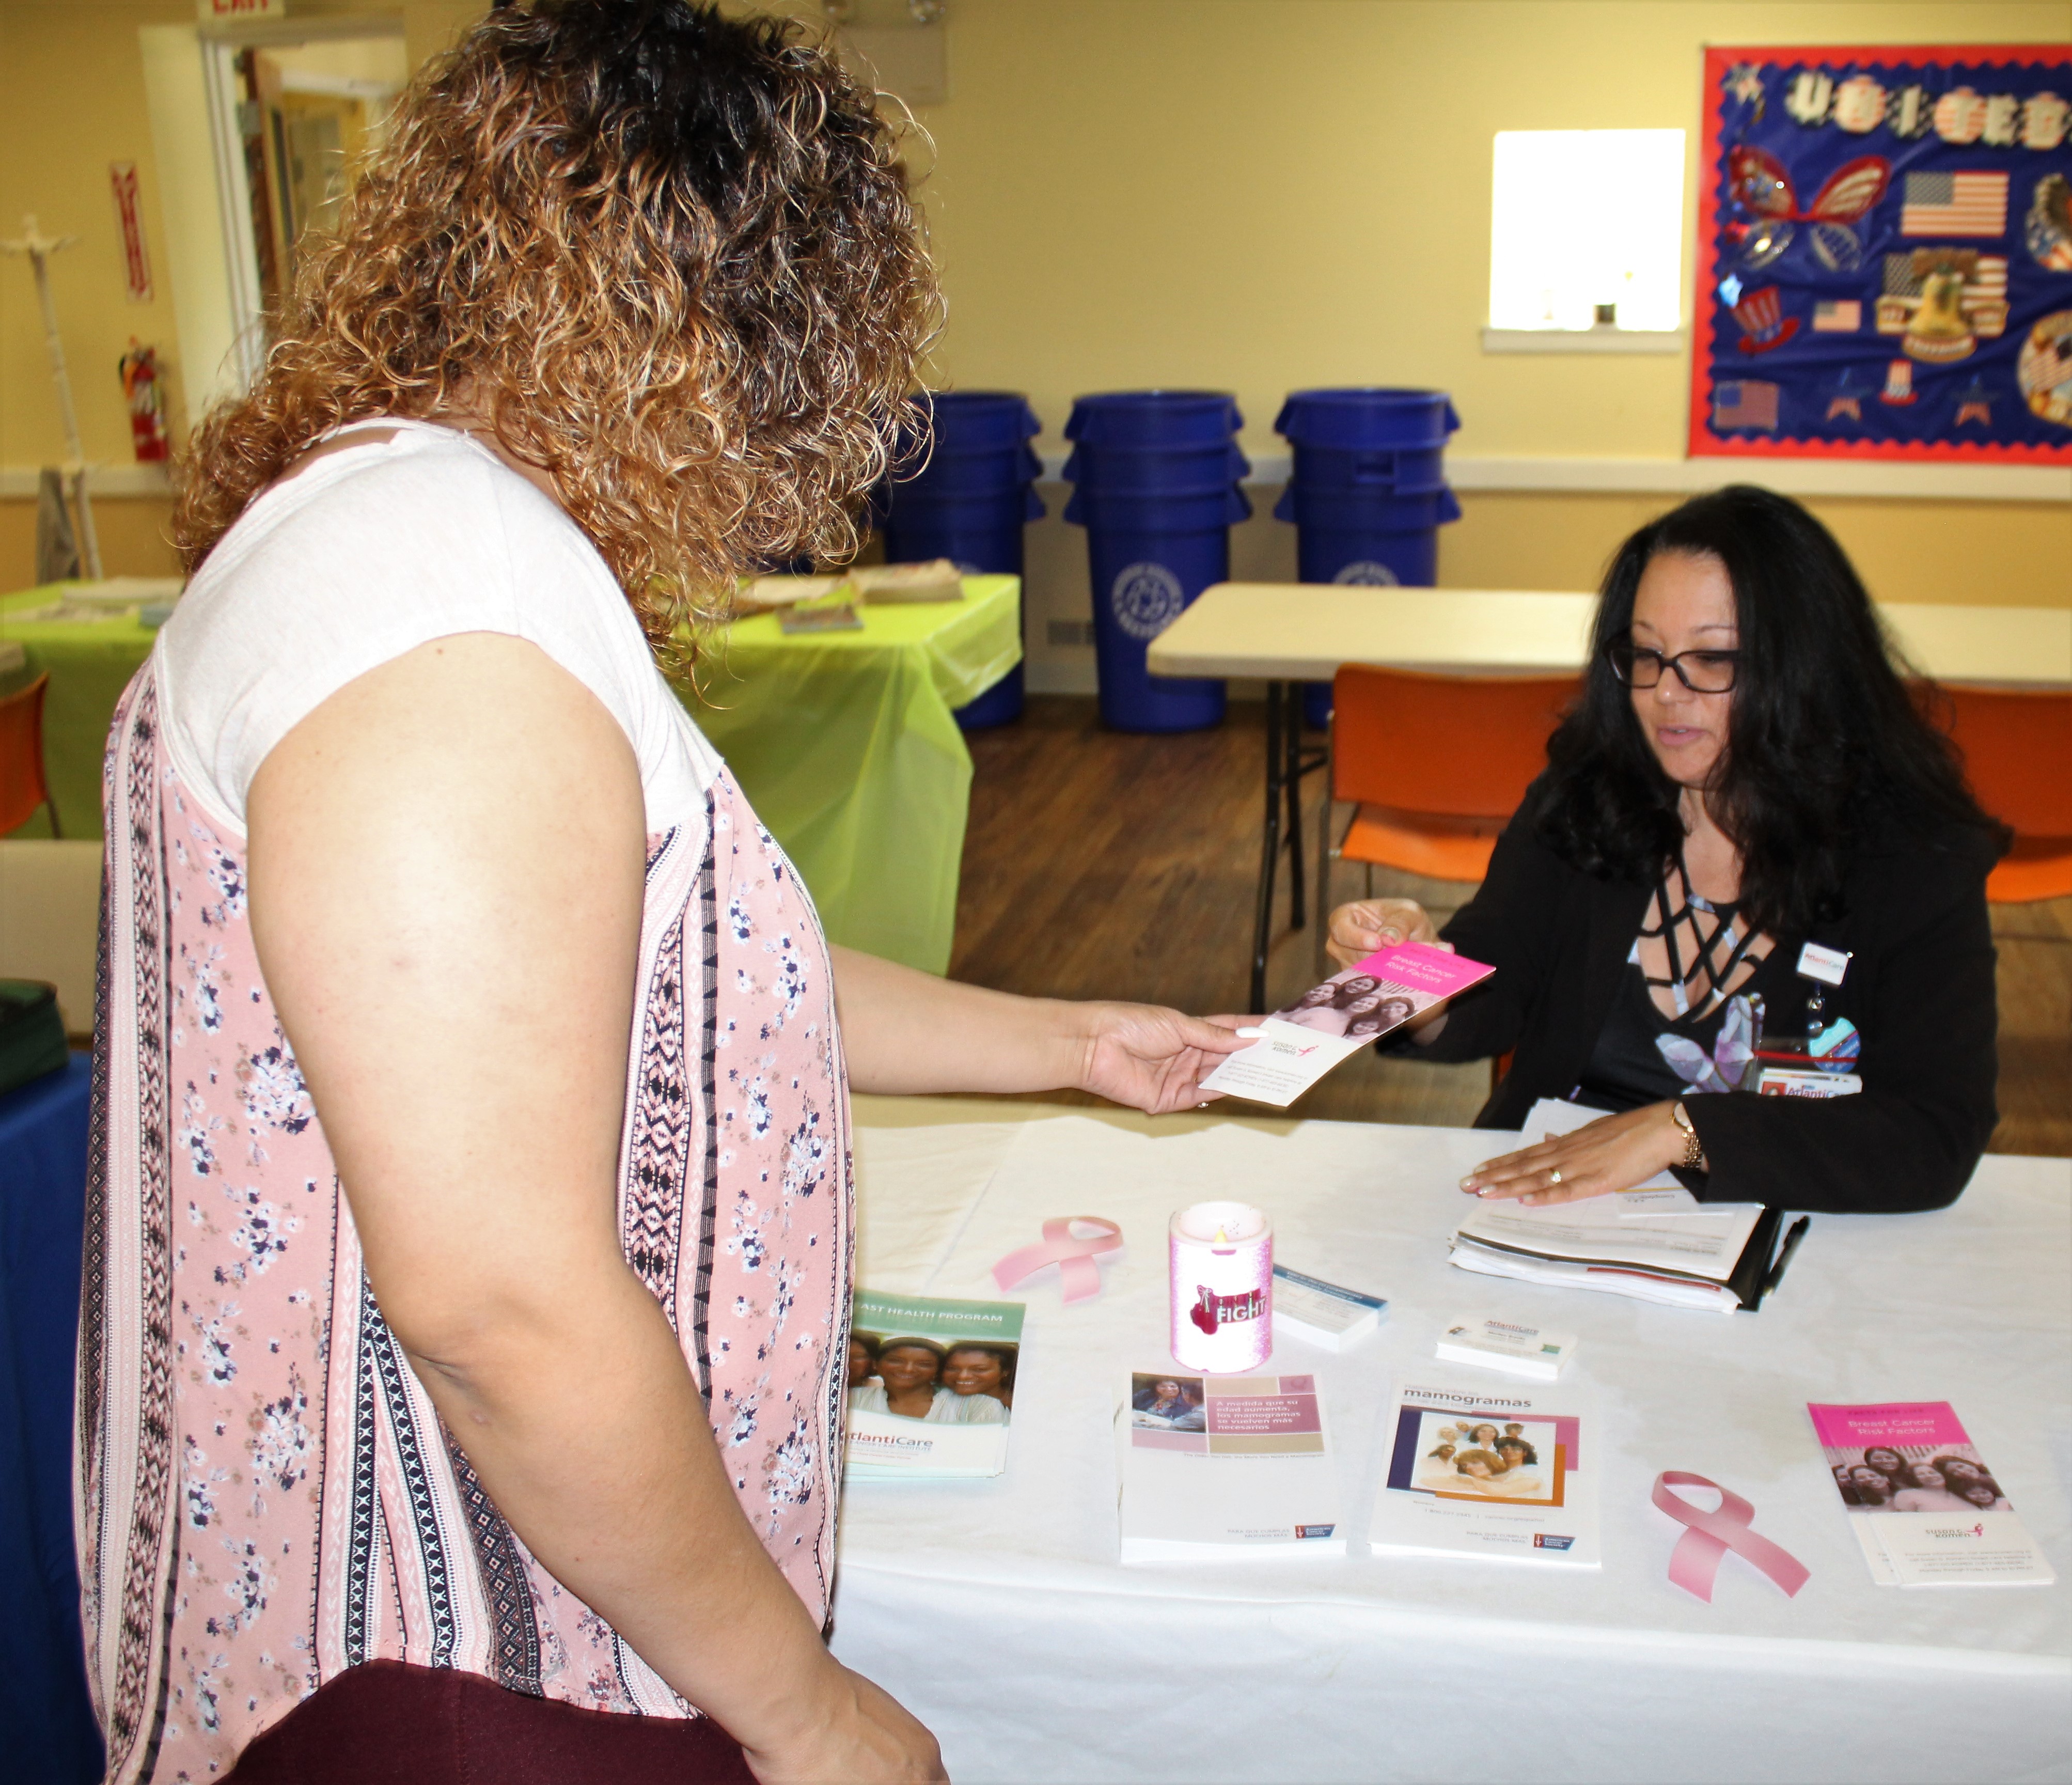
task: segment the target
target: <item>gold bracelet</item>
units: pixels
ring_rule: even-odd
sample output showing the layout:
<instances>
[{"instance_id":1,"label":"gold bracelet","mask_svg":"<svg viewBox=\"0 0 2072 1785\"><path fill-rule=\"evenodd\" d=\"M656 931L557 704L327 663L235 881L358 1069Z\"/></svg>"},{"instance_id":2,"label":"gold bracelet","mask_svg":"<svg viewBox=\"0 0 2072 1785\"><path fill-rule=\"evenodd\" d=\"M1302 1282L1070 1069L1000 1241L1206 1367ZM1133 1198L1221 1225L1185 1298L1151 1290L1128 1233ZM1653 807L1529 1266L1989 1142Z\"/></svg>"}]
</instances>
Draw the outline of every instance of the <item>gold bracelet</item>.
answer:
<instances>
[{"instance_id":1,"label":"gold bracelet","mask_svg":"<svg viewBox=\"0 0 2072 1785\"><path fill-rule=\"evenodd\" d=\"M1685 1154L1678 1163L1682 1170L1700 1170L1706 1169L1703 1144L1680 1100L1671 1105L1672 1121L1684 1133L1685 1139Z\"/></svg>"}]
</instances>

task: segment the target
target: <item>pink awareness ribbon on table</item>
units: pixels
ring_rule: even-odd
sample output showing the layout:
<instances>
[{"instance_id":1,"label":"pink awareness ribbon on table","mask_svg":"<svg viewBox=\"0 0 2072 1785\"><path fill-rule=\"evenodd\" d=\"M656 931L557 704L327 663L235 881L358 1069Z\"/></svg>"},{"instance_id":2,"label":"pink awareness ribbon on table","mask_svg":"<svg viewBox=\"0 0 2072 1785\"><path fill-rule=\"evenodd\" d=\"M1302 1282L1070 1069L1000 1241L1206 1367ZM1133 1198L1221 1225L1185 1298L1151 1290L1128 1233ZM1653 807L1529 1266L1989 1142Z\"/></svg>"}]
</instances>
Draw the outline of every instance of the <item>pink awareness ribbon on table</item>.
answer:
<instances>
[{"instance_id":1,"label":"pink awareness ribbon on table","mask_svg":"<svg viewBox=\"0 0 2072 1785\"><path fill-rule=\"evenodd\" d=\"M1053 1219L1043 1222L1042 1243L1012 1251L993 1266L992 1274L1001 1291L1009 1291L1038 1270L1055 1262L1059 1267L1063 1301L1068 1303L1092 1298L1099 1294L1102 1285L1096 1257L1120 1249L1123 1243L1120 1226L1104 1218L1081 1216ZM1075 1227L1097 1229L1090 1237L1074 1234Z\"/></svg>"},{"instance_id":2,"label":"pink awareness ribbon on table","mask_svg":"<svg viewBox=\"0 0 2072 1785\"><path fill-rule=\"evenodd\" d=\"M1730 1549L1740 1554L1789 1596L1794 1596L1810 1577L1810 1571L1780 1546L1752 1530L1753 1503L1700 1474L1666 1470L1657 1477L1651 1494L1655 1506L1687 1527L1672 1553L1668 1569L1670 1581L1710 1604L1720 1561ZM1702 1511L1672 1490L1679 1487L1708 1488L1720 1494L1720 1503L1715 1511Z\"/></svg>"}]
</instances>

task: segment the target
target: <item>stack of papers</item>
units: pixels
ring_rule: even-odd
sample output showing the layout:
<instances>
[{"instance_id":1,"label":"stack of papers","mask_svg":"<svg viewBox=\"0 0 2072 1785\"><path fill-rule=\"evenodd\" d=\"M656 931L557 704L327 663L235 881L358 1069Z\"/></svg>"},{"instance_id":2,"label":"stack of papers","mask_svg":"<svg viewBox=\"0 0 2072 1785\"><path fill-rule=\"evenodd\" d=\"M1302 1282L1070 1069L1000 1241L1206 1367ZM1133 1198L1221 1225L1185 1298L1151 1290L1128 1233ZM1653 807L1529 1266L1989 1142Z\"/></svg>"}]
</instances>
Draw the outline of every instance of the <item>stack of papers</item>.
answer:
<instances>
[{"instance_id":1,"label":"stack of papers","mask_svg":"<svg viewBox=\"0 0 2072 1785\"><path fill-rule=\"evenodd\" d=\"M1287 1335L1330 1351L1339 1351L1376 1329L1388 1311L1388 1300L1297 1272L1276 1262L1272 1271L1272 1320L1276 1336Z\"/></svg>"},{"instance_id":2,"label":"stack of papers","mask_svg":"<svg viewBox=\"0 0 2072 1785\"><path fill-rule=\"evenodd\" d=\"M1902 1403L1866 1405L1808 1405L1816 1433L1875 1582L1906 1587L2049 1586L2056 1577L2014 1510L2011 1501L1947 1403Z\"/></svg>"},{"instance_id":3,"label":"stack of papers","mask_svg":"<svg viewBox=\"0 0 2072 1785\"><path fill-rule=\"evenodd\" d=\"M1544 1566L1594 1568L1601 1565L1594 1461L1602 1437L1588 1392L1578 1386L1483 1389L1445 1378L1418 1378L1400 1385L1382 1434L1383 1472L1369 1536L1375 1553L1509 1560Z\"/></svg>"},{"instance_id":4,"label":"stack of papers","mask_svg":"<svg viewBox=\"0 0 2072 1785\"><path fill-rule=\"evenodd\" d=\"M1467 1363L1541 1381L1554 1381L1580 1342L1574 1334L1549 1331L1519 1322L1497 1318L1460 1315L1446 1325L1437 1343L1435 1353L1441 1359Z\"/></svg>"},{"instance_id":5,"label":"stack of papers","mask_svg":"<svg viewBox=\"0 0 2072 1785\"><path fill-rule=\"evenodd\" d=\"M1700 1203L1664 1173L1627 1192L1567 1203L1527 1207L1508 1198L1482 1203L1453 1237L1452 1263L1483 1274L1626 1295L1665 1305L1732 1312L1744 1304L1739 1290L1729 1285L1766 1210L1759 1204ZM1605 1112L1543 1099L1529 1114L1520 1138L1527 1145L1585 1125Z\"/></svg>"},{"instance_id":6,"label":"stack of papers","mask_svg":"<svg viewBox=\"0 0 2072 1785\"><path fill-rule=\"evenodd\" d=\"M1005 1466L1024 1310L1023 1304L908 1297L861 1289L855 1295L848 1363L849 1408L845 1480L981 1479L1000 1475Z\"/></svg>"},{"instance_id":7,"label":"stack of papers","mask_svg":"<svg viewBox=\"0 0 2072 1785\"><path fill-rule=\"evenodd\" d=\"M1342 1556L1346 1549L1321 1392L1311 1375L1215 1377L1153 1370L1135 1372L1118 1419L1122 1427L1120 1560L1125 1564L1287 1553Z\"/></svg>"}]
</instances>

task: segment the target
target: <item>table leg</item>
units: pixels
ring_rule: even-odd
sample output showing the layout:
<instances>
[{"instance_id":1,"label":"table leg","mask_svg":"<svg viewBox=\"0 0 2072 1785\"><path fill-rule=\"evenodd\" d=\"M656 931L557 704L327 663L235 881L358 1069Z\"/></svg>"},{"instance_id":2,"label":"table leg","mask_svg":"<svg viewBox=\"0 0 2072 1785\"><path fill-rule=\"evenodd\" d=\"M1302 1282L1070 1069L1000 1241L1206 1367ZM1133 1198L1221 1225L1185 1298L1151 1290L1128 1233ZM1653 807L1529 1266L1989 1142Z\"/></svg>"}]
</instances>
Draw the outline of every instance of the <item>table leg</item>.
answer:
<instances>
[{"instance_id":1,"label":"table leg","mask_svg":"<svg viewBox=\"0 0 2072 1785\"><path fill-rule=\"evenodd\" d=\"M1266 1011L1266 969L1271 930L1275 878L1281 845L1281 759L1282 710L1285 685L1269 681L1266 690L1265 808L1250 991L1249 1014L1258 1014Z\"/></svg>"},{"instance_id":2,"label":"table leg","mask_svg":"<svg viewBox=\"0 0 2072 1785\"><path fill-rule=\"evenodd\" d=\"M1298 932L1305 927L1306 920L1301 811L1304 768L1301 733L1305 689L1303 684L1290 684L1285 698L1284 734L1285 746L1283 781L1288 799L1286 822L1291 882L1291 928Z\"/></svg>"}]
</instances>

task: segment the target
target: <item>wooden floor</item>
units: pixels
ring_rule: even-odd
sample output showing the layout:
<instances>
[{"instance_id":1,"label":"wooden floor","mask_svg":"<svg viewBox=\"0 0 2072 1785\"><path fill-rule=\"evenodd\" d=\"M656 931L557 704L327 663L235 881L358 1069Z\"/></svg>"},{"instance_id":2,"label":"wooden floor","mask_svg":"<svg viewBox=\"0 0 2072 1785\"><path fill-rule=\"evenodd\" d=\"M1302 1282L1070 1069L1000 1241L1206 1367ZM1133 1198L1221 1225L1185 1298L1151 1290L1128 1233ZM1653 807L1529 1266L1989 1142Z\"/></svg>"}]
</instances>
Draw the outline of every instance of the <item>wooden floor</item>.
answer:
<instances>
[{"instance_id":1,"label":"wooden floor","mask_svg":"<svg viewBox=\"0 0 2072 1785\"><path fill-rule=\"evenodd\" d=\"M1247 988L1263 802L1264 709L1256 703L1233 704L1227 724L1215 730L1164 737L1127 735L1100 730L1091 697L1033 697L1022 722L969 738L976 767L952 970L954 977L1026 994L1139 999L1205 1013L1241 1010ZM1994 909L2000 953L2000 1122L1993 1151L2072 1155L2072 899ZM1454 1125L1470 1123L1488 1091L1486 1064L1445 1067L1381 1059L1369 1051L1338 1068L1293 1112L1316 1118ZM1290 931L1284 871L1268 989L1278 1002L1314 981L1313 931ZM1376 890L1420 899L1442 920L1472 888L1398 875L1378 877ZM1346 869L1334 884L1339 899L1357 896L1365 884L1359 870ZM1314 824L1322 777L1314 777L1305 827ZM1305 829L1306 854L1314 861L1314 830Z\"/></svg>"}]
</instances>

